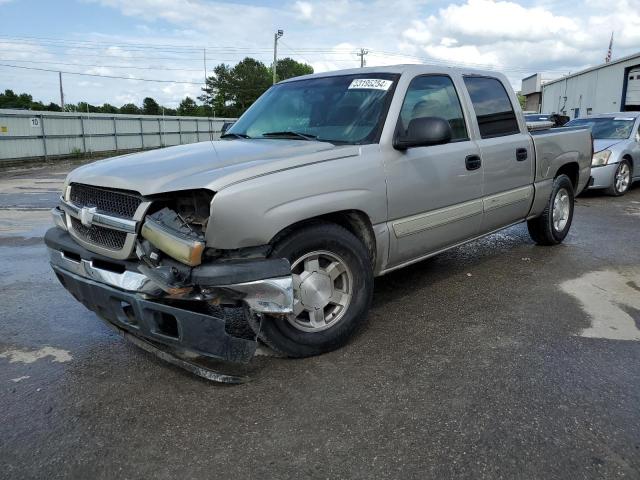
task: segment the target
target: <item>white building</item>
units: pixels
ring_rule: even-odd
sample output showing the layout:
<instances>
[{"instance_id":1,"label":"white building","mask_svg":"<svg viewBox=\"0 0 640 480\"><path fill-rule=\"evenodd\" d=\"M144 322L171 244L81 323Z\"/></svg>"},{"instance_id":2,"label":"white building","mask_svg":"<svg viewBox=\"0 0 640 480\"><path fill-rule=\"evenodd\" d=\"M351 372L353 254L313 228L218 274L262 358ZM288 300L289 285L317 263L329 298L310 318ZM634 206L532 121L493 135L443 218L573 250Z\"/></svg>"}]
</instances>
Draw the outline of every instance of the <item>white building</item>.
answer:
<instances>
[{"instance_id":1,"label":"white building","mask_svg":"<svg viewBox=\"0 0 640 480\"><path fill-rule=\"evenodd\" d=\"M559 113L573 118L601 113L623 111L640 111L640 52L632 55L580 71L555 80L544 82L537 88L528 88L529 94L533 100L537 93L541 93L540 113ZM537 86L532 76L523 80L523 86L533 84Z\"/></svg>"}]
</instances>

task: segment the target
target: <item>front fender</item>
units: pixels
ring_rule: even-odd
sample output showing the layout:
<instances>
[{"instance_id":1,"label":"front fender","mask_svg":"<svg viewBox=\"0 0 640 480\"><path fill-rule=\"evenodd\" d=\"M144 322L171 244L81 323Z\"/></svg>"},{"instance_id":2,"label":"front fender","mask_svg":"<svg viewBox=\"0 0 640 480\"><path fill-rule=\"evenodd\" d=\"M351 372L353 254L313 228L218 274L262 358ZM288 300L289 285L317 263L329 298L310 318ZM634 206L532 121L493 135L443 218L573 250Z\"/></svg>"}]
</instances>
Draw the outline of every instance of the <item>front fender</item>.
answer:
<instances>
[{"instance_id":1,"label":"front fender","mask_svg":"<svg viewBox=\"0 0 640 480\"><path fill-rule=\"evenodd\" d=\"M380 161L371 157L356 156L278 172L270 175L258 177L232 185L217 192L212 202L211 217L206 234L207 246L219 249L233 249L268 244L278 232L300 221L343 210L359 210L367 214L373 225L386 220L386 186Z\"/></svg>"}]
</instances>

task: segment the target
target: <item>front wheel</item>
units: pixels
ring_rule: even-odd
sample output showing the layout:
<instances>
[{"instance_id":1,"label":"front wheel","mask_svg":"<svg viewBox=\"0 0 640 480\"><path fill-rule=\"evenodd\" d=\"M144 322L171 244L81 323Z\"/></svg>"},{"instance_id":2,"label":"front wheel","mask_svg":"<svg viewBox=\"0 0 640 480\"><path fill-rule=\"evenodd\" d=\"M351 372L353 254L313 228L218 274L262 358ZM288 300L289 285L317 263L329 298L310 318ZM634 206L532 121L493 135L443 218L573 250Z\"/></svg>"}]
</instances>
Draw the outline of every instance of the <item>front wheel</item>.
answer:
<instances>
[{"instance_id":1,"label":"front wheel","mask_svg":"<svg viewBox=\"0 0 640 480\"><path fill-rule=\"evenodd\" d=\"M263 342L278 352L291 357L304 357L316 355L333 350L345 344L348 340L365 321L373 292L373 275L368 253L361 241L343 227L328 223L317 223L292 233L276 244L270 256L274 258L286 258L290 261L294 287L294 310L291 315L280 317L263 315L259 318L249 311L249 323Z\"/></svg>"},{"instance_id":2,"label":"front wheel","mask_svg":"<svg viewBox=\"0 0 640 480\"><path fill-rule=\"evenodd\" d=\"M631 184L632 174L631 166L628 160L624 159L619 163L615 173L612 185L606 190L607 194L615 196L622 196L627 192Z\"/></svg>"},{"instance_id":3,"label":"front wheel","mask_svg":"<svg viewBox=\"0 0 640 480\"><path fill-rule=\"evenodd\" d=\"M530 220L527 223L530 236L538 245L555 245L561 243L567 235L571 225L574 211L574 191L572 182L565 174L557 176L554 182L552 192L546 207L540 216Z\"/></svg>"}]
</instances>

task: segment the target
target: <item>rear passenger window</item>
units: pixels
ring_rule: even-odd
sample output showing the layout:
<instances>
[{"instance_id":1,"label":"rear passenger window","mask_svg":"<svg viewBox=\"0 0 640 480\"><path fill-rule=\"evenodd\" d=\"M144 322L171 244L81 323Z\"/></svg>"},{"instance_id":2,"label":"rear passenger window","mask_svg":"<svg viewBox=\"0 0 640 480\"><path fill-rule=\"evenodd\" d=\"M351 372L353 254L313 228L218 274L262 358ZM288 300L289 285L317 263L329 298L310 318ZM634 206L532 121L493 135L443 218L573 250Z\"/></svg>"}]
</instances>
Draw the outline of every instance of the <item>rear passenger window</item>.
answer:
<instances>
[{"instance_id":1,"label":"rear passenger window","mask_svg":"<svg viewBox=\"0 0 640 480\"><path fill-rule=\"evenodd\" d=\"M450 77L442 75L429 75L414 78L408 88L400 114L401 129L406 130L411 120L421 117L441 117L448 121L452 130L452 141L469 140L460 102Z\"/></svg>"},{"instance_id":2,"label":"rear passenger window","mask_svg":"<svg viewBox=\"0 0 640 480\"><path fill-rule=\"evenodd\" d=\"M507 93L502 83L498 80L494 78L484 77L465 77L464 81L470 96L476 115L480 132L481 138L489 138L514 134L519 133L519 128L515 114Z\"/></svg>"}]
</instances>

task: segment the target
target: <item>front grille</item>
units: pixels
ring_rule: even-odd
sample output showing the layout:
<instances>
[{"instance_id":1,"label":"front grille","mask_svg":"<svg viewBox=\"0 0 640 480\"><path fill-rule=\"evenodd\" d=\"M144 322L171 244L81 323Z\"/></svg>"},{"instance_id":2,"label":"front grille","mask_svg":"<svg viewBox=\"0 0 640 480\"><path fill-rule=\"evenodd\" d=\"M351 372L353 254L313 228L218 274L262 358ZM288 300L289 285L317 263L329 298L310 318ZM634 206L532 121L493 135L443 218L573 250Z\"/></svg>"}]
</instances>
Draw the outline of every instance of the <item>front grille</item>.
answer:
<instances>
[{"instance_id":1,"label":"front grille","mask_svg":"<svg viewBox=\"0 0 640 480\"><path fill-rule=\"evenodd\" d=\"M142 198L135 194L107 189L81 184L71 184L70 201L78 207L96 207L99 212L126 218L133 218L137 209L142 202Z\"/></svg>"},{"instance_id":2,"label":"front grille","mask_svg":"<svg viewBox=\"0 0 640 480\"><path fill-rule=\"evenodd\" d=\"M127 233L97 226L86 227L77 219L73 217L70 217L73 230L78 237L86 242L108 249L118 251L123 249L125 244Z\"/></svg>"}]
</instances>

